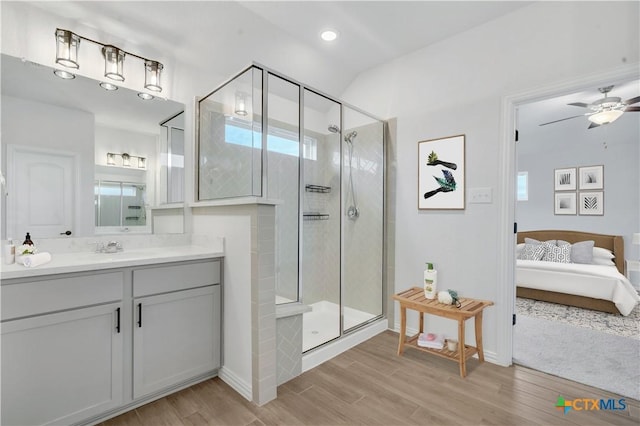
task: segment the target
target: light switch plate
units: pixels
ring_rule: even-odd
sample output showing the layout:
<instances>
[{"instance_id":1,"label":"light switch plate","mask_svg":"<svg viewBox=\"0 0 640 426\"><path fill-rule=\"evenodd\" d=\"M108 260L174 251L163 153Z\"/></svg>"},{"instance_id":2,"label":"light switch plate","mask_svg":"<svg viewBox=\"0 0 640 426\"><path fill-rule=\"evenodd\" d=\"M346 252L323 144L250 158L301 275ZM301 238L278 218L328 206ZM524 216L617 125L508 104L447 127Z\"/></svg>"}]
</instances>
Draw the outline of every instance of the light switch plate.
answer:
<instances>
[{"instance_id":1,"label":"light switch plate","mask_svg":"<svg viewBox=\"0 0 640 426\"><path fill-rule=\"evenodd\" d=\"M488 187L483 188L469 188L469 203L492 203L492 188Z\"/></svg>"}]
</instances>

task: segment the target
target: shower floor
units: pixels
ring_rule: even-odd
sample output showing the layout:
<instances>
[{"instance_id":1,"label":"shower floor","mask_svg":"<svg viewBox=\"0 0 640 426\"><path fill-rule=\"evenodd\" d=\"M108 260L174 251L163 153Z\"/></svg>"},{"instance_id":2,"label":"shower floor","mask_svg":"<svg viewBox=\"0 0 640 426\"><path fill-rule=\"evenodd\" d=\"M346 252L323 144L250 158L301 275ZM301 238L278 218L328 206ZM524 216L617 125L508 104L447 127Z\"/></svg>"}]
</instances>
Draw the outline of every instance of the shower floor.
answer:
<instances>
[{"instance_id":1,"label":"shower floor","mask_svg":"<svg viewBox=\"0 0 640 426\"><path fill-rule=\"evenodd\" d=\"M338 304L326 301L321 301L309 305L313 310L303 314L303 352L314 348L340 336L340 308ZM350 308L345 306L344 311L344 326L345 330L349 329L376 317L376 315Z\"/></svg>"}]
</instances>

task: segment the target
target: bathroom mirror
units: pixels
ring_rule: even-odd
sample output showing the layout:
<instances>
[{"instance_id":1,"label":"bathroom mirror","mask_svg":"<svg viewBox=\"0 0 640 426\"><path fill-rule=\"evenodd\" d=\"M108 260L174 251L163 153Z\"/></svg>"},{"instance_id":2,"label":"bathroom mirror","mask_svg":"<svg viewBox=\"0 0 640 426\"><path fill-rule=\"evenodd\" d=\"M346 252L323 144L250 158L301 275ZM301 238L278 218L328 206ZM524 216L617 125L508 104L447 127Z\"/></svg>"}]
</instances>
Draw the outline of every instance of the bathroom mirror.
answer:
<instances>
[{"instance_id":1,"label":"bathroom mirror","mask_svg":"<svg viewBox=\"0 0 640 426\"><path fill-rule=\"evenodd\" d=\"M120 87L112 92L102 88L99 81L80 76L65 80L54 75L52 68L3 54L1 63L2 93L2 174L5 179L2 194L2 238L18 237L28 231L40 238L70 235L78 237L114 233L182 233L184 229L184 213L182 201L184 181L184 105L158 97L150 100L141 99L136 91ZM131 205L119 206L118 220L110 213L100 210L100 196L111 210L115 209L114 187L120 185L121 199L136 199ZM121 194L136 192L133 198Z\"/></svg>"}]
</instances>

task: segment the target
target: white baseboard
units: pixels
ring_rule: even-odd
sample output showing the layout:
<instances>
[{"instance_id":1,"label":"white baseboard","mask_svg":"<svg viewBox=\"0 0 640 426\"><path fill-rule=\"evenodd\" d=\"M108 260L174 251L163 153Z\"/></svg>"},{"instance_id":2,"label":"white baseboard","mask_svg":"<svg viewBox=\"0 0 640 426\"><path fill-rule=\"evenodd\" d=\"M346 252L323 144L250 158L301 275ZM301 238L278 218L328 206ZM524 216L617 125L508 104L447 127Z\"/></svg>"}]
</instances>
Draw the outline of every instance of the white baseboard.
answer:
<instances>
[{"instance_id":1,"label":"white baseboard","mask_svg":"<svg viewBox=\"0 0 640 426\"><path fill-rule=\"evenodd\" d=\"M252 386L241 379L234 373L228 369L227 370L224 366L220 368L218 374L219 378L227 384L242 396L249 401L252 401Z\"/></svg>"},{"instance_id":2,"label":"white baseboard","mask_svg":"<svg viewBox=\"0 0 640 426\"><path fill-rule=\"evenodd\" d=\"M308 353L303 355L302 362L302 372L307 371L327 361L332 358L386 330L388 322L387 318L383 318L359 330L344 336L332 343L328 343Z\"/></svg>"}]
</instances>

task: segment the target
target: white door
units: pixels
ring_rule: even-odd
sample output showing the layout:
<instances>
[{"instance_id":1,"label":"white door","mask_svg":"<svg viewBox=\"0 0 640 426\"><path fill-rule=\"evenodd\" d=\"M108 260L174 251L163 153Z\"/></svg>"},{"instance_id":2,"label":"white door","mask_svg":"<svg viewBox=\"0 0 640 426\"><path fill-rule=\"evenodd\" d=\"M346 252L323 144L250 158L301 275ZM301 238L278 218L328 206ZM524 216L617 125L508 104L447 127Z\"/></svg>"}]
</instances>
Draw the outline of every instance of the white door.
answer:
<instances>
[{"instance_id":1,"label":"white door","mask_svg":"<svg viewBox=\"0 0 640 426\"><path fill-rule=\"evenodd\" d=\"M7 185L8 189L7 200L7 234L19 243L27 231L35 238L47 238L71 235L74 231L74 219L77 167L75 154L43 150L37 148L9 145L7 153Z\"/></svg>"},{"instance_id":2,"label":"white door","mask_svg":"<svg viewBox=\"0 0 640 426\"><path fill-rule=\"evenodd\" d=\"M220 286L216 285L135 299L134 306L133 395L135 399L215 369L220 366Z\"/></svg>"},{"instance_id":3,"label":"white door","mask_svg":"<svg viewBox=\"0 0 640 426\"><path fill-rule=\"evenodd\" d=\"M123 343L122 333L119 327L121 303L115 303L99 306L2 322L1 379L2 404L1 409L1 425L26 425L73 424L119 406L122 402L123 389L122 385Z\"/></svg>"}]
</instances>

